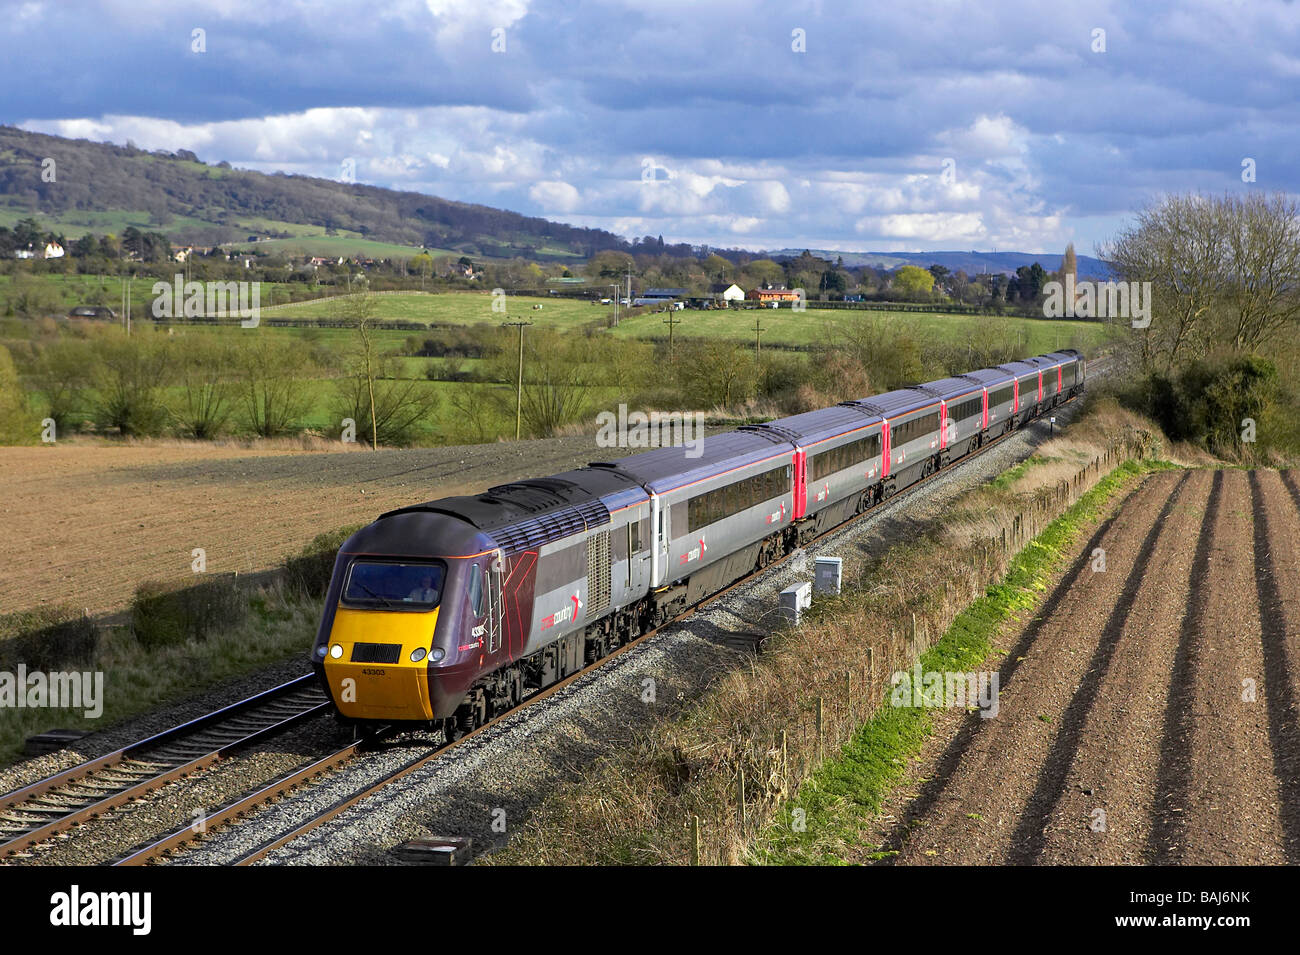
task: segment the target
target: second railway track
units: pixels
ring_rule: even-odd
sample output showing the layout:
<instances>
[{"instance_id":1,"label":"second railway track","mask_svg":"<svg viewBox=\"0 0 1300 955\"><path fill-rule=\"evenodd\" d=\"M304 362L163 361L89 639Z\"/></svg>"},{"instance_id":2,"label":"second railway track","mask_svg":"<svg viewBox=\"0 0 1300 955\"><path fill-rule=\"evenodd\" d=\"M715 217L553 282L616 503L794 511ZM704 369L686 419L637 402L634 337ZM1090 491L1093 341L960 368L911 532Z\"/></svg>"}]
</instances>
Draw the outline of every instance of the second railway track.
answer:
<instances>
[{"instance_id":1,"label":"second railway track","mask_svg":"<svg viewBox=\"0 0 1300 955\"><path fill-rule=\"evenodd\" d=\"M111 812L175 780L207 768L230 755L312 717L328 712L329 703L313 676L309 674L100 757L82 763L0 797L0 858L20 853L74 827Z\"/></svg>"}]
</instances>

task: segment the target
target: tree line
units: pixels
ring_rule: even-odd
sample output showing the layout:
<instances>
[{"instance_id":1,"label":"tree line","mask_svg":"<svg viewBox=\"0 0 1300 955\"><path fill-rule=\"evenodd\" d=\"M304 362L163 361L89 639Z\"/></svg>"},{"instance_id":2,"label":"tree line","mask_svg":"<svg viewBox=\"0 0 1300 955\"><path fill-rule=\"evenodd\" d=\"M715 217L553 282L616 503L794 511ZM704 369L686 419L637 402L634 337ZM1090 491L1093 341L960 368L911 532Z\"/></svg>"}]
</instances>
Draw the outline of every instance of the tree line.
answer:
<instances>
[{"instance_id":1,"label":"tree line","mask_svg":"<svg viewBox=\"0 0 1300 955\"><path fill-rule=\"evenodd\" d=\"M1121 281L1151 284L1151 322L1135 329L1124 315L1110 319L1127 328L1133 347L1120 353L1124 400L1154 417L1173 439L1193 441L1218 454L1240 459L1291 459L1300 449L1298 373L1300 369L1300 205L1286 194L1251 193L1216 196L1189 194L1168 196L1150 204L1102 250Z\"/></svg>"}]
</instances>

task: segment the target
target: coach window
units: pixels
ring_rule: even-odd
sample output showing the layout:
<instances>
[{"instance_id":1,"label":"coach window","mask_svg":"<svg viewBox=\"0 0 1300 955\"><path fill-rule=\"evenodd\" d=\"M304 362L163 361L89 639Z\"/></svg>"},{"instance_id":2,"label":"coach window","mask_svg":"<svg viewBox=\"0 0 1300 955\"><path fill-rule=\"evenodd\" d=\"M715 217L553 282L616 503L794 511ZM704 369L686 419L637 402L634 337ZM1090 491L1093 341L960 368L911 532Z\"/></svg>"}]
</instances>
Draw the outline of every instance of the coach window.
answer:
<instances>
[{"instance_id":1,"label":"coach window","mask_svg":"<svg viewBox=\"0 0 1300 955\"><path fill-rule=\"evenodd\" d=\"M472 609L475 617L482 617L485 611L482 572L480 566L476 563L471 565L470 571L469 592Z\"/></svg>"}]
</instances>

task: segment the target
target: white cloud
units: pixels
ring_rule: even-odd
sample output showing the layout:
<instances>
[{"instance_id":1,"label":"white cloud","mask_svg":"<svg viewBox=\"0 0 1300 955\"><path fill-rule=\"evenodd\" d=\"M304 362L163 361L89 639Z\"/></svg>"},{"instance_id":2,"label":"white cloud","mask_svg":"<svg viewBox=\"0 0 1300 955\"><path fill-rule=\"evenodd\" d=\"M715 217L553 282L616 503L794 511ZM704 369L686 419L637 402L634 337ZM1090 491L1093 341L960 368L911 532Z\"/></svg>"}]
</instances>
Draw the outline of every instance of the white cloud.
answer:
<instances>
[{"instance_id":1,"label":"white cloud","mask_svg":"<svg viewBox=\"0 0 1300 955\"><path fill-rule=\"evenodd\" d=\"M979 214L966 213L951 215L936 213L900 214L875 217L865 217L858 222L857 227L860 232L895 239L917 240L928 243L938 242L983 240L987 234Z\"/></svg>"},{"instance_id":2,"label":"white cloud","mask_svg":"<svg viewBox=\"0 0 1300 955\"><path fill-rule=\"evenodd\" d=\"M542 181L534 184L529 190L529 196L545 214L566 213L575 212L581 202L581 195L573 185L562 181Z\"/></svg>"}]
</instances>

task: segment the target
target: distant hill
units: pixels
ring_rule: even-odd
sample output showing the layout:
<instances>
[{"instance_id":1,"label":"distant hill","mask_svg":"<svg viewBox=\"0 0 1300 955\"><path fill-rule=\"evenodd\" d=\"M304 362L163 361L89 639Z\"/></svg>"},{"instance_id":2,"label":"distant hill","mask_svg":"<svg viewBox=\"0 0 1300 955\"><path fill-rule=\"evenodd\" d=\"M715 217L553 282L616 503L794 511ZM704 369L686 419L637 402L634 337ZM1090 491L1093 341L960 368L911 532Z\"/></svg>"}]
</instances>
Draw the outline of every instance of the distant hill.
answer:
<instances>
[{"instance_id":1,"label":"distant hill","mask_svg":"<svg viewBox=\"0 0 1300 955\"><path fill-rule=\"evenodd\" d=\"M0 226L34 215L50 228L72 239L87 232L121 234L128 226L165 233L174 243L209 245L236 243L248 248L253 236L261 249L325 255L361 253L377 258L406 256L421 248L474 256L567 260L586 258L606 249L687 255L700 251L685 243L667 246L648 239L630 242L605 230L577 227L476 204L458 202L424 194L304 176L262 173L203 163L191 152L146 151L135 147L68 139L0 125ZM891 270L905 264L944 265L953 271L1010 273L1037 260L1047 270L1059 269L1061 254L954 252L901 253L811 251L814 255L851 266L867 265ZM1080 277L1107 277L1108 269L1099 259L1078 255ZM773 258L798 257L803 248L759 253ZM53 182L42 172L52 158ZM734 257L744 250L725 250Z\"/></svg>"},{"instance_id":2,"label":"distant hill","mask_svg":"<svg viewBox=\"0 0 1300 955\"><path fill-rule=\"evenodd\" d=\"M586 257L604 249L624 249L628 245L620 236L598 229L579 228L480 205L452 201L423 194L295 175L267 174L200 162L194 154L184 150L174 153L57 137L0 125L0 224L9 224L31 213L70 237L89 232L119 232L129 225L165 233L175 241L208 245L247 240L252 235L289 242L310 237L345 237L361 242L447 250L473 255L560 258ZM46 159L54 159L52 183L41 175Z\"/></svg>"},{"instance_id":3,"label":"distant hill","mask_svg":"<svg viewBox=\"0 0 1300 955\"><path fill-rule=\"evenodd\" d=\"M941 265L952 271L964 270L970 275L985 273L1013 274L1017 268L1038 262L1045 270L1052 271L1059 269L1063 254L1012 252L940 251L911 253L905 252L849 252L809 249L810 254L832 261L842 258L845 266L852 267L867 265L877 268L892 270L907 264L927 268L931 265ZM1077 254L1079 278L1110 278L1110 269L1103 261L1094 257ZM783 249L764 253L775 260L802 255L803 249Z\"/></svg>"}]
</instances>

